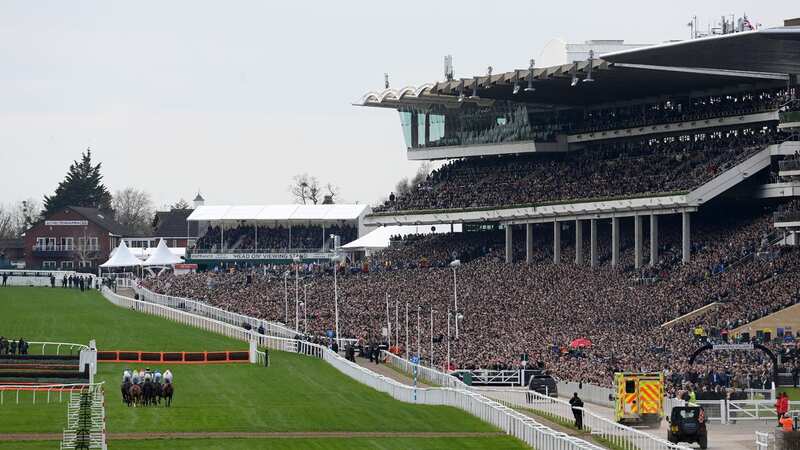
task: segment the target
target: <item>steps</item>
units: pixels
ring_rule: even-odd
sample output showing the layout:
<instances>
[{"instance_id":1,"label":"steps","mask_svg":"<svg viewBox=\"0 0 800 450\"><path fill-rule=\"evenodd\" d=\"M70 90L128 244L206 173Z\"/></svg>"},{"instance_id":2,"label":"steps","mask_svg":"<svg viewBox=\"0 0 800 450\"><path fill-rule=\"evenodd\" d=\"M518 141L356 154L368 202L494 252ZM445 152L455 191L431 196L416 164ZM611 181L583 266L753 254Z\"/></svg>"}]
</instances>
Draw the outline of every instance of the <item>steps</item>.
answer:
<instances>
[{"instance_id":1,"label":"steps","mask_svg":"<svg viewBox=\"0 0 800 450\"><path fill-rule=\"evenodd\" d=\"M107 449L106 440L104 398L102 386L96 385L71 394L67 414L67 426L64 430L60 449Z\"/></svg>"}]
</instances>

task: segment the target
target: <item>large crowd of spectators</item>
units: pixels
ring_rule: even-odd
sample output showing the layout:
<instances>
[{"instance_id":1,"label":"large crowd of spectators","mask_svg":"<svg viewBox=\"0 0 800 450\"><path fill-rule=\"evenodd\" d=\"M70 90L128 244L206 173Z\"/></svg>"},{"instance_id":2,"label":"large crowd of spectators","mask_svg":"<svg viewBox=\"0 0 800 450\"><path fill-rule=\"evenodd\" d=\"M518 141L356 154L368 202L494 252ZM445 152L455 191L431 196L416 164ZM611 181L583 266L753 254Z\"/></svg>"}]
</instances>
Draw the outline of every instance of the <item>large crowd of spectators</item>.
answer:
<instances>
[{"instance_id":1,"label":"large crowd of spectators","mask_svg":"<svg viewBox=\"0 0 800 450\"><path fill-rule=\"evenodd\" d=\"M796 278L800 269L800 252L775 246L770 211L758 210L738 216L714 211L695 214L692 239L692 262L683 266L670 249L680 246L680 221L660 220L660 259L644 284L642 272L632 269L632 242L622 240L621 266L613 269L602 251L598 268L573 265L574 245L569 233L562 233L562 264L551 263L552 233L536 232L534 263L503 263L501 231L473 232L398 238L389 249L362 263L357 270L342 268L338 284L341 335L375 342L384 339L380 333L387 324L387 298L393 345L405 346L405 310L409 307L409 347L440 367L446 359L447 310L454 312L454 285L458 291L459 339L450 338L452 365L465 368L518 367L525 361L542 363L560 378L609 385L615 370L664 370L674 394L688 381L699 391L736 387L753 387L771 379L770 362L759 353L712 352L702 357L691 367L687 357L705 341L734 339L735 328L799 301ZM244 270L221 273L204 273L148 279L145 285L162 293L198 299L230 310L271 320L294 321L294 283L285 284L281 272ZM318 266L312 271L304 271L299 284L299 300L307 299L308 324L300 316L300 327L312 335L325 335L334 325L333 266ZM669 326L660 325L709 304L707 311ZM578 337L591 340L589 348L573 349L569 344ZM465 262L454 273L447 263L462 257ZM599 246L607 249L607 230L601 228ZM769 342L777 352L785 350L782 342ZM515 246L517 254L524 252L524 244ZM417 329L417 311L421 316L421 328ZM755 330L746 331L751 338L756 336ZM430 333L431 310L434 333ZM623 235L633 234L623 226Z\"/></svg>"},{"instance_id":2,"label":"large crowd of spectators","mask_svg":"<svg viewBox=\"0 0 800 450\"><path fill-rule=\"evenodd\" d=\"M713 132L699 132L676 136L636 139L592 144L583 150L561 154L532 154L460 159L453 161L430 173L426 180L415 186L407 193L396 195L392 194L384 205L376 207L375 211L425 210L503 206L663 194L692 190L738 163L781 136L774 127L752 126Z\"/></svg>"},{"instance_id":3,"label":"large crowd of spectators","mask_svg":"<svg viewBox=\"0 0 800 450\"><path fill-rule=\"evenodd\" d=\"M346 224L339 225L302 225L289 227L277 226L273 227L259 226L257 232L253 225L240 225L232 227L209 226L204 234L197 242L195 249L257 250L287 251L292 249L321 250L329 241L329 235L334 234L340 236L342 245L358 238L357 226Z\"/></svg>"}]
</instances>

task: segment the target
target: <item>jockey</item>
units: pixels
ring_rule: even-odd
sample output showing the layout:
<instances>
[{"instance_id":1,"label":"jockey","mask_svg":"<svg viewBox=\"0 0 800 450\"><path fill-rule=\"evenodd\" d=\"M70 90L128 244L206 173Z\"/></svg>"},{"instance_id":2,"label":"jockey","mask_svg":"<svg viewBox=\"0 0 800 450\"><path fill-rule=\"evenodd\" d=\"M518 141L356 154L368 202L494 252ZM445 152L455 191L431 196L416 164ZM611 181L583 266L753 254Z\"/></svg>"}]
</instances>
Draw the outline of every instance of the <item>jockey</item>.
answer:
<instances>
[{"instance_id":1,"label":"jockey","mask_svg":"<svg viewBox=\"0 0 800 450\"><path fill-rule=\"evenodd\" d=\"M164 374L164 380L166 384L172 384L173 378L172 372L168 369L167 369Z\"/></svg>"},{"instance_id":2,"label":"jockey","mask_svg":"<svg viewBox=\"0 0 800 450\"><path fill-rule=\"evenodd\" d=\"M138 385L140 382L140 377L139 372L134 369L132 373L132 383Z\"/></svg>"},{"instance_id":3,"label":"jockey","mask_svg":"<svg viewBox=\"0 0 800 450\"><path fill-rule=\"evenodd\" d=\"M132 381L131 380L132 376L130 369L126 368L123 372L123 383Z\"/></svg>"},{"instance_id":4,"label":"jockey","mask_svg":"<svg viewBox=\"0 0 800 450\"><path fill-rule=\"evenodd\" d=\"M161 383L162 379L162 375L159 369L155 369L153 376L153 378L154 382L159 383Z\"/></svg>"},{"instance_id":5,"label":"jockey","mask_svg":"<svg viewBox=\"0 0 800 450\"><path fill-rule=\"evenodd\" d=\"M146 381L151 381L152 379L152 375L149 368L146 368L144 374L143 379Z\"/></svg>"}]
</instances>

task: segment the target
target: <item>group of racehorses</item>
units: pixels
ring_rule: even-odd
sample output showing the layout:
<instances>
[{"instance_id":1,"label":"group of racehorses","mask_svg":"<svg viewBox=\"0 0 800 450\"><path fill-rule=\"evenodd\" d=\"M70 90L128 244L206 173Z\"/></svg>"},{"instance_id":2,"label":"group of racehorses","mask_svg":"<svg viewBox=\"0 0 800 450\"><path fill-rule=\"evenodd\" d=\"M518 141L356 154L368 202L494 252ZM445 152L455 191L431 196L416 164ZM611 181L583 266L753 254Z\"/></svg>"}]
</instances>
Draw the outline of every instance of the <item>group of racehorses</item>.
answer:
<instances>
[{"instance_id":1,"label":"group of racehorses","mask_svg":"<svg viewBox=\"0 0 800 450\"><path fill-rule=\"evenodd\" d=\"M160 406L162 399L166 407L170 407L174 392L174 387L172 383L164 383L152 381L148 379L139 384L135 384L126 379L121 386L121 390L123 402L129 406Z\"/></svg>"}]
</instances>

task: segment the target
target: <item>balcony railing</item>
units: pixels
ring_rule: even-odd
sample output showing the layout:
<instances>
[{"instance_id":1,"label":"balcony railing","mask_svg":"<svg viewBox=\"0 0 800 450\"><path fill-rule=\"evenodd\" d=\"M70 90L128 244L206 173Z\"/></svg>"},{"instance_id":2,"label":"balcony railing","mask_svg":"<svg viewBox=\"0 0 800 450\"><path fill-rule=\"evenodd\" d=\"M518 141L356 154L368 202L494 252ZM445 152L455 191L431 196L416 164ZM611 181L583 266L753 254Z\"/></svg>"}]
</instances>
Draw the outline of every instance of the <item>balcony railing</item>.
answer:
<instances>
[{"instance_id":1,"label":"balcony railing","mask_svg":"<svg viewBox=\"0 0 800 450\"><path fill-rule=\"evenodd\" d=\"M37 244L32 247L32 251L39 252L72 252L76 251L95 252L100 250L98 245L78 246L79 245L69 244L58 245L56 244L45 244L43 245Z\"/></svg>"},{"instance_id":2,"label":"balcony railing","mask_svg":"<svg viewBox=\"0 0 800 450\"><path fill-rule=\"evenodd\" d=\"M800 160L792 159L788 159L790 160L785 160L779 161L779 171L795 171L800 170Z\"/></svg>"},{"instance_id":3,"label":"balcony railing","mask_svg":"<svg viewBox=\"0 0 800 450\"><path fill-rule=\"evenodd\" d=\"M782 222L800 222L800 211L783 211L781 212L774 212L773 218L775 223Z\"/></svg>"},{"instance_id":4,"label":"balcony railing","mask_svg":"<svg viewBox=\"0 0 800 450\"><path fill-rule=\"evenodd\" d=\"M255 249L251 248L243 249L221 249L218 247L206 249L198 248L192 249L187 252L190 254L196 253L209 254L240 254L263 253L290 253L294 254L313 253L326 253L330 250L324 250L318 247L312 248L261 248Z\"/></svg>"}]
</instances>

